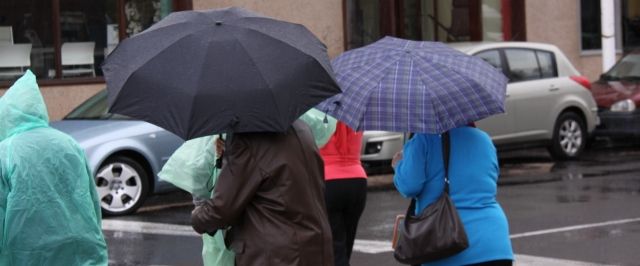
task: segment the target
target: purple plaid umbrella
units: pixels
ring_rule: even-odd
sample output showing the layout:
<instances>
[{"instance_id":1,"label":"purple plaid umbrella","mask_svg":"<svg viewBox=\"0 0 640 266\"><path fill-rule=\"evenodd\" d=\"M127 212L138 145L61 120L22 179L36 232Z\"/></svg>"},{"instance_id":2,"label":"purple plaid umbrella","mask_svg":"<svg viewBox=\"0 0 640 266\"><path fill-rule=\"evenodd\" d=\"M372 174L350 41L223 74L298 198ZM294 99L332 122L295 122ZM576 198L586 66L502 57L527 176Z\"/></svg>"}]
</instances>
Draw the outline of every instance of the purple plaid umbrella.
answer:
<instances>
[{"instance_id":1,"label":"purple plaid umbrella","mask_svg":"<svg viewBox=\"0 0 640 266\"><path fill-rule=\"evenodd\" d=\"M386 37L370 45L345 52L333 60L332 64L336 78L343 92L320 103L316 108L327 112L356 130L379 130L399 132L434 133L438 134L461 125L503 112L507 78L498 70L481 59L460 52L442 43L405 40L391 37Z\"/></svg>"}]
</instances>

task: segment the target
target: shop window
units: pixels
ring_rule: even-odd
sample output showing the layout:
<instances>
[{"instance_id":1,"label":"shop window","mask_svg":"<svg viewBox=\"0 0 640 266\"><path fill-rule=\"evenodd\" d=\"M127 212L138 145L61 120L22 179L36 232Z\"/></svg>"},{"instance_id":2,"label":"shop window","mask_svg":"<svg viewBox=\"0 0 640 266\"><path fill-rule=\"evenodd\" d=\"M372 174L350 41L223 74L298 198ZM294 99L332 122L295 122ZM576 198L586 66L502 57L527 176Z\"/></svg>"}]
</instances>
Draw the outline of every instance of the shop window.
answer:
<instances>
[{"instance_id":1,"label":"shop window","mask_svg":"<svg viewBox=\"0 0 640 266\"><path fill-rule=\"evenodd\" d=\"M640 1L632 0L614 0L614 21L616 41L616 45L617 49L622 50L626 53L640 48ZM599 1L581 0L580 4L581 18L581 40L582 50L599 50L602 48L601 39L601 10Z\"/></svg>"},{"instance_id":2,"label":"shop window","mask_svg":"<svg viewBox=\"0 0 640 266\"><path fill-rule=\"evenodd\" d=\"M601 24L600 1L586 0L581 0L580 6L581 16L581 40L582 50L590 50L601 49Z\"/></svg>"},{"instance_id":3,"label":"shop window","mask_svg":"<svg viewBox=\"0 0 640 266\"><path fill-rule=\"evenodd\" d=\"M623 45L626 52L628 52L640 48L640 1L634 0L625 0L622 7L623 13L622 18L623 40Z\"/></svg>"},{"instance_id":4,"label":"shop window","mask_svg":"<svg viewBox=\"0 0 640 266\"><path fill-rule=\"evenodd\" d=\"M0 45L0 80L12 80L21 75L27 69L31 69L38 77L46 76L47 69L54 67L54 34L52 34L51 22L52 20L51 1L31 0L4 0L0 2L0 26L6 29L4 35L4 40Z\"/></svg>"},{"instance_id":5,"label":"shop window","mask_svg":"<svg viewBox=\"0 0 640 266\"><path fill-rule=\"evenodd\" d=\"M73 80L79 78L93 78L102 76L100 65L122 39L139 33L170 13L177 6L176 10L189 9L191 5L185 5L183 0L1 0L0 5L0 63L0 82L13 80L18 77L27 69L31 69L39 79L54 79ZM18 56L16 51L26 51L26 54Z\"/></svg>"},{"instance_id":6,"label":"shop window","mask_svg":"<svg viewBox=\"0 0 640 266\"><path fill-rule=\"evenodd\" d=\"M346 0L347 40L347 50L363 46L373 42L385 36L394 36L407 39L429 41L453 42L468 41L502 41L503 37L502 0L451 0L447 1L423 0Z\"/></svg>"},{"instance_id":7,"label":"shop window","mask_svg":"<svg viewBox=\"0 0 640 266\"><path fill-rule=\"evenodd\" d=\"M373 1L369 0L346 0L347 11L348 13L347 22L348 20L347 32L348 36L347 49L357 48L371 43L383 37L380 31L381 17L380 2L376 0Z\"/></svg>"}]
</instances>

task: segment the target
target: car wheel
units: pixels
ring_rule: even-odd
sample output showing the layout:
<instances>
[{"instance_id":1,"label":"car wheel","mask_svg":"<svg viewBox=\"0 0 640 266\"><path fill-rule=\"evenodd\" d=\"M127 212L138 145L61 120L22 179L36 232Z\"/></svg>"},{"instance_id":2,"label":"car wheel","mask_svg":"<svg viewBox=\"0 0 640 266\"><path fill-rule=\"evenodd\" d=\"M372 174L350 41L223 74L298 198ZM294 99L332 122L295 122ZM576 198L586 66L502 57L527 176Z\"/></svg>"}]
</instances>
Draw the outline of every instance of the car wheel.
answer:
<instances>
[{"instance_id":1,"label":"car wheel","mask_svg":"<svg viewBox=\"0 0 640 266\"><path fill-rule=\"evenodd\" d=\"M549 147L549 151L554 159L562 160L573 159L577 158L584 149L587 141L587 137L585 122L578 114L571 112L565 112L560 115L556 121L554 128L553 136L551 145Z\"/></svg>"},{"instance_id":2,"label":"car wheel","mask_svg":"<svg viewBox=\"0 0 640 266\"><path fill-rule=\"evenodd\" d=\"M100 205L104 214L112 216L129 214L135 212L142 204L146 198L149 188L149 182L147 173L139 163L127 157L119 156L107 159L102 165L97 173L95 178Z\"/></svg>"}]
</instances>

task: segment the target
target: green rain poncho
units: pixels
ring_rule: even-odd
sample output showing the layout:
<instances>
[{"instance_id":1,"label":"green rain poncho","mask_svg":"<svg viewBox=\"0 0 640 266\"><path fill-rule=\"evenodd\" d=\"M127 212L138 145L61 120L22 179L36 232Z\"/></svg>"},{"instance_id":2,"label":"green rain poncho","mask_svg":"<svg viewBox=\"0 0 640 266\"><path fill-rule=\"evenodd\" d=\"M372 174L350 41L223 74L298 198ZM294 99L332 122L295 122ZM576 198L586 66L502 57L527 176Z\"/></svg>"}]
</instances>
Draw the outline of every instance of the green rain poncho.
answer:
<instances>
[{"instance_id":1,"label":"green rain poncho","mask_svg":"<svg viewBox=\"0 0 640 266\"><path fill-rule=\"evenodd\" d=\"M6 266L19 265L107 265L108 261L106 244L101 229L101 215L94 183L83 151L71 137L48 126L48 115L34 75L28 70L0 99L0 265Z\"/></svg>"},{"instance_id":2,"label":"green rain poncho","mask_svg":"<svg viewBox=\"0 0 640 266\"><path fill-rule=\"evenodd\" d=\"M212 188L216 181L219 173L218 169L214 167L216 158L214 145L217 135L212 135L194 139L187 141L174 152L158 175L162 179L192 194L197 197L206 198L212 197ZM203 243L202 257L204 266L233 266L235 257L233 253L225 247L223 233L222 231L218 231L213 237L206 234L202 235ZM300 117L311 129L317 146L321 147L325 145L333 134L336 128L337 120L316 109L311 109Z\"/></svg>"}]
</instances>

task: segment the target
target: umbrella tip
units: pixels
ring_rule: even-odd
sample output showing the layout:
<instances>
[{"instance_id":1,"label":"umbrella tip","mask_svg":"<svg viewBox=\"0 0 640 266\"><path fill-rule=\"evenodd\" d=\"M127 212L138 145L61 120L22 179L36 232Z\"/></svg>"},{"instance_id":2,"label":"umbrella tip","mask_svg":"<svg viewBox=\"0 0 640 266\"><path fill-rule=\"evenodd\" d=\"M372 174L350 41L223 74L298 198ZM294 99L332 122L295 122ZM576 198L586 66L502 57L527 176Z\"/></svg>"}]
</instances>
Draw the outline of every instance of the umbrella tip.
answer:
<instances>
[{"instance_id":1,"label":"umbrella tip","mask_svg":"<svg viewBox=\"0 0 640 266\"><path fill-rule=\"evenodd\" d=\"M216 20L215 25L218 26L222 25L222 21L217 21Z\"/></svg>"}]
</instances>

